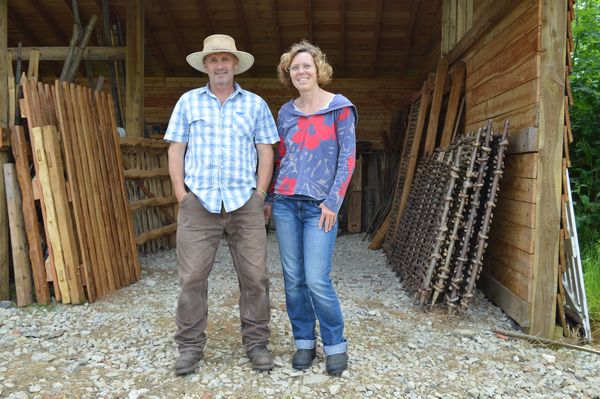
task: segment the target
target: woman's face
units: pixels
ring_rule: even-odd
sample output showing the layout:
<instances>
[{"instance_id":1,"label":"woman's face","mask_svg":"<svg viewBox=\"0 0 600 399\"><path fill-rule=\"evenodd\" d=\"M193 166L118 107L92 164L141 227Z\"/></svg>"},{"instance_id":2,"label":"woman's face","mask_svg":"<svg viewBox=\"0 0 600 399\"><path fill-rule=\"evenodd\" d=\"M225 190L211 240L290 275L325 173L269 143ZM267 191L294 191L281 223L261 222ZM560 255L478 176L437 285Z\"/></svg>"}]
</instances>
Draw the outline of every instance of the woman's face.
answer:
<instances>
[{"instance_id":1,"label":"woman's face","mask_svg":"<svg viewBox=\"0 0 600 399\"><path fill-rule=\"evenodd\" d=\"M299 91L305 91L313 88L318 85L317 78L317 71L315 63L311 53L306 52L299 53L293 58L289 68L290 78L295 88Z\"/></svg>"}]
</instances>

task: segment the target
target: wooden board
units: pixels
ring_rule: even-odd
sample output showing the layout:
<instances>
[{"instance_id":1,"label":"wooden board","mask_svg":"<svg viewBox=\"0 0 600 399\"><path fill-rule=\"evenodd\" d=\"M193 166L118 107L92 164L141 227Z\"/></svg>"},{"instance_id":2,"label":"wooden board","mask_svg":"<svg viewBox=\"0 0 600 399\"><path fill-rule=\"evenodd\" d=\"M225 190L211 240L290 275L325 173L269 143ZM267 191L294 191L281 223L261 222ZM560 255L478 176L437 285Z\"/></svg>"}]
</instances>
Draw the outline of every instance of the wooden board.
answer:
<instances>
[{"instance_id":1,"label":"wooden board","mask_svg":"<svg viewBox=\"0 0 600 399\"><path fill-rule=\"evenodd\" d=\"M57 283L61 293L63 303L70 303L71 301L65 263L54 202L52 191L52 185L48 168L48 163L44 146L43 132L41 127L35 127L29 130L32 141L33 155L37 161L37 174L42 194L44 199L45 215L45 225L48 233L47 237L53 249L54 266L56 271Z\"/></svg>"},{"instance_id":2,"label":"wooden board","mask_svg":"<svg viewBox=\"0 0 600 399\"><path fill-rule=\"evenodd\" d=\"M536 203L537 188L537 180L524 178L517 178L503 179L500 184L499 198L503 198L515 200L530 203Z\"/></svg>"},{"instance_id":3,"label":"wooden board","mask_svg":"<svg viewBox=\"0 0 600 399\"><path fill-rule=\"evenodd\" d=\"M509 267L513 269L517 272L529 278L533 278L532 264L534 259L534 255L513 246L498 239L499 240L489 241L489 245L484 256L491 259L495 258L500 260Z\"/></svg>"},{"instance_id":4,"label":"wooden board","mask_svg":"<svg viewBox=\"0 0 600 399\"><path fill-rule=\"evenodd\" d=\"M46 159L48 163L49 181L51 187L53 200L56 213L58 227L65 265L65 271L69 286L71 303L78 304L85 302L85 295L83 289L81 272L80 271L80 257L75 238L75 231L68 201L64 176L65 176L58 137L58 133L55 126L50 125L42 127L43 141L43 145L46 152Z\"/></svg>"},{"instance_id":5,"label":"wooden board","mask_svg":"<svg viewBox=\"0 0 600 399\"><path fill-rule=\"evenodd\" d=\"M485 273L482 273L477 285L485 294L488 297L499 306L513 319L522 327L529 327L531 323L530 318L531 304L520 298L492 277Z\"/></svg>"},{"instance_id":6,"label":"wooden board","mask_svg":"<svg viewBox=\"0 0 600 399\"><path fill-rule=\"evenodd\" d=\"M16 171L22 197L22 205L25 229L27 235L29 254L29 259L31 264L35 290L35 295L37 303L42 304L50 304L50 294L47 282L46 272L42 250L41 234L37 211L35 205L33 190L29 166L28 151L28 144L25 139L25 133L22 126L16 126L11 129L11 135L12 149L16 164Z\"/></svg>"},{"instance_id":7,"label":"wooden board","mask_svg":"<svg viewBox=\"0 0 600 399\"><path fill-rule=\"evenodd\" d=\"M33 282L30 263L27 254L28 251L23 217L21 193L18 186L15 166L14 164L6 163L3 168L8 208L8 217L10 228L10 234L16 294L17 306L26 306L33 303Z\"/></svg>"},{"instance_id":8,"label":"wooden board","mask_svg":"<svg viewBox=\"0 0 600 399\"><path fill-rule=\"evenodd\" d=\"M512 224L516 224L530 228L535 228L535 221L536 207L535 203L525 202L499 197L496 206L495 214L499 215L501 219Z\"/></svg>"},{"instance_id":9,"label":"wooden board","mask_svg":"<svg viewBox=\"0 0 600 399\"><path fill-rule=\"evenodd\" d=\"M516 271L513 268L509 267L498 258L491 258L485 257L482 273L485 273L496 280L506 288L523 300L529 302L531 298L529 298L531 280L527 277Z\"/></svg>"},{"instance_id":10,"label":"wooden board","mask_svg":"<svg viewBox=\"0 0 600 399\"><path fill-rule=\"evenodd\" d=\"M562 137L564 122L564 112L566 32L566 14L563 7L558 7L555 1L543 0L540 3L542 28L540 52L541 59L540 88L540 136L539 140L540 158L538 169L538 183L536 224L538 232L535 237L535 251L533 293L530 334L553 338L556 321L556 297L560 216L561 181L562 177Z\"/></svg>"},{"instance_id":11,"label":"wooden board","mask_svg":"<svg viewBox=\"0 0 600 399\"><path fill-rule=\"evenodd\" d=\"M537 178L537 167L539 159L539 155L536 153L526 153L522 154L510 154L506 156L504 162L505 168L503 177L508 178L517 177L535 179Z\"/></svg>"}]
</instances>

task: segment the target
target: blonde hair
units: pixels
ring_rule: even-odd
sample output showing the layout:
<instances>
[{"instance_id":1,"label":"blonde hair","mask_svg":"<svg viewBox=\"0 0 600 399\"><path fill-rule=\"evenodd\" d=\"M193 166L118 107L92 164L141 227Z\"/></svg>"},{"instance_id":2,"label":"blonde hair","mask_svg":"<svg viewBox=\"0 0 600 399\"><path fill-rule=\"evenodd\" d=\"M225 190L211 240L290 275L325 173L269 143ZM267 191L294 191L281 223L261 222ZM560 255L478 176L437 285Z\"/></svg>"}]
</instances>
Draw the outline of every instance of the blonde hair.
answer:
<instances>
[{"instance_id":1,"label":"blonde hair","mask_svg":"<svg viewBox=\"0 0 600 399\"><path fill-rule=\"evenodd\" d=\"M325 53L320 48L312 44L306 40L302 40L301 42L293 44L288 51L281 55L280 62L277 67L277 72L279 80L285 87L290 88L294 87L291 81L289 70L289 68L295 56L303 52L309 53L313 58L317 71L317 81L319 85L325 85L331 82L333 73L333 70L331 66L328 62Z\"/></svg>"}]
</instances>

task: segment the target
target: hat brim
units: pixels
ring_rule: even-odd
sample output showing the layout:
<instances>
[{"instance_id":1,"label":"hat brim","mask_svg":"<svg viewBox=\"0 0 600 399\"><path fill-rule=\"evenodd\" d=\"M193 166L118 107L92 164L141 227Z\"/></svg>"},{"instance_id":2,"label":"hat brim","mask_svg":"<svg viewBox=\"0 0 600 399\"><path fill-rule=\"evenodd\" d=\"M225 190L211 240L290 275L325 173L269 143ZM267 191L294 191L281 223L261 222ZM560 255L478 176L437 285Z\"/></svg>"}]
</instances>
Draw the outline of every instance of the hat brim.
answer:
<instances>
[{"instance_id":1,"label":"hat brim","mask_svg":"<svg viewBox=\"0 0 600 399\"><path fill-rule=\"evenodd\" d=\"M240 74L248 70L253 65L254 61L254 57L250 54L246 52L241 51L221 50L213 50L209 51L201 51L192 53L187 56L186 60L190 66L204 73L208 73L204 65L204 59L207 55L221 52L225 52L230 53L236 56L238 60L238 64L234 71L234 75Z\"/></svg>"}]
</instances>

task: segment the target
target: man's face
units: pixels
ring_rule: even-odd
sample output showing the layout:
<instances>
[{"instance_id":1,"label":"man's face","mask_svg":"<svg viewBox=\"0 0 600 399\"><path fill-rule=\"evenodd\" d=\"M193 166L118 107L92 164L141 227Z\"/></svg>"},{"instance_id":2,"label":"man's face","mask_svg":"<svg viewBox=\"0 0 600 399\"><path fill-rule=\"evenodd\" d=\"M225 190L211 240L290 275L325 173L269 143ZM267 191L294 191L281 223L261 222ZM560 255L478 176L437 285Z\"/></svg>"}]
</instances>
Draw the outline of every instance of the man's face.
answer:
<instances>
[{"instance_id":1,"label":"man's face","mask_svg":"<svg viewBox=\"0 0 600 399\"><path fill-rule=\"evenodd\" d=\"M238 63L238 59L233 54L225 52L215 53L207 55L204 59L204 65L209 76L210 84L214 86L220 86L224 87L233 85L234 75L234 71Z\"/></svg>"}]
</instances>

